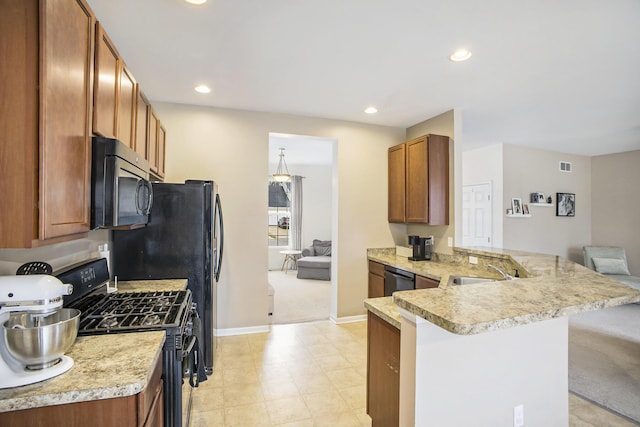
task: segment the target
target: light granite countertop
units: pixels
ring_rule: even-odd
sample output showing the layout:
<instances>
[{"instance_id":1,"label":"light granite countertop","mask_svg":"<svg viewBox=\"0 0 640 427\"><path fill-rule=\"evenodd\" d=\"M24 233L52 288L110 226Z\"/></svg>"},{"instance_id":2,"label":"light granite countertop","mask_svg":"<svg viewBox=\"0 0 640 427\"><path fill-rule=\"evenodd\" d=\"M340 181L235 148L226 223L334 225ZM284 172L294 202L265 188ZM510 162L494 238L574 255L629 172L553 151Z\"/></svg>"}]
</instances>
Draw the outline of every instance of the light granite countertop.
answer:
<instances>
[{"instance_id":1,"label":"light granite countertop","mask_svg":"<svg viewBox=\"0 0 640 427\"><path fill-rule=\"evenodd\" d=\"M398 329L401 329L401 317L398 311L397 306L393 301L393 297L381 297L379 298L371 298L363 300L366 308L370 311L390 324Z\"/></svg>"},{"instance_id":2,"label":"light granite countertop","mask_svg":"<svg viewBox=\"0 0 640 427\"><path fill-rule=\"evenodd\" d=\"M428 277L441 280L439 288L397 292L391 297L396 305L453 333L467 335L492 331L559 317L640 301L640 292L573 262L557 256L491 248L456 248L453 256L443 256L435 261L411 262L405 257L396 256L393 249L368 249L368 259ZM466 285L449 285L449 275L488 277L495 272L486 268L488 262L507 270L518 269L522 277L511 281L499 281ZM468 256L478 257L478 265L472 265L468 263Z\"/></svg>"},{"instance_id":3,"label":"light granite countertop","mask_svg":"<svg viewBox=\"0 0 640 427\"><path fill-rule=\"evenodd\" d=\"M187 288L188 279L165 279L163 280L147 280L125 281L118 281L118 292L137 292L160 291L166 291L183 290Z\"/></svg>"},{"instance_id":4,"label":"light granite countertop","mask_svg":"<svg viewBox=\"0 0 640 427\"><path fill-rule=\"evenodd\" d=\"M0 389L0 412L5 412L54 405L129 396L137 394L144 390L161 353L166 335L164 331L149 331L144 332L87 336L78 337L72 347L66 354L74 360L74 365L69 371L58 376L38 383L7 389ZM118 292L161 290L181 290L186 288L187 278L174 280L149 280L118 282Z\"/></svg>"},{"instance_id":5,"label":"light granite countertop","mask_svg":"<svg viewBox=\"0 0 640 427\"><path fill-rule=\"evenodd\" d=\"M24 386L0 390L0 412L5 412L54 405L129 396L139 393L144 390L160 355L165 338L165 331L151 331L147 332L78 337L70 350L65 354L74 360L74 366L67 372L48 380Z\"/></svg>"}]
</instances>

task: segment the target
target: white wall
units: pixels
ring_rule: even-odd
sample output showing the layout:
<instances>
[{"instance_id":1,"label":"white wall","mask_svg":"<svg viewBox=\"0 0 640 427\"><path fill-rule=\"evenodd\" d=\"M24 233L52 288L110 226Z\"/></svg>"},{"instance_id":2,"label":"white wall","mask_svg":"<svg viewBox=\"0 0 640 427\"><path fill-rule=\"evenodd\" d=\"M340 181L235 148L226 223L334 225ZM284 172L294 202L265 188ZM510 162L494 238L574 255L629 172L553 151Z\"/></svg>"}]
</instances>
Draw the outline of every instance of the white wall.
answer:
<instances>
[{"instance_id":1,"label":"white wall","mask_svg":"<svg viewBox=\"0 0 640 427\"><path fill-rule=\"evenodd\" d=\"M333 277L335 300L332 316L337 318L365 314L362 301L367 295L366 248L392 246L393 242L386 216L387 206L387 148L403 141L406 132L402 129L296 116L161 103L154 106L167 130L166 181L181 181L188 178L212 179L218 182L225 216L225 252L218 292L218 326L223 329L255 327L268 324L266 291L268 262L267 237L267 219L268 141L270 132L334 138L338 140L333 172L335 223L331 228L337 270Z\"/></svg>"},{"instance_id":2,"label":"white wall","mask_svg":"<svg viewBox=\"0 0 640 427\"><path fill-rule=\"evenodd\" d=\"M501 143L489 146L463 152L462 157L462 185L467 185L491 182L492 186L492 245L490 246L501 248L503 244L503 185L503 155ZM462 233L461 229L458 234ZM456 190L461 191L461 188Z\"/></svg>"}]
</instances>

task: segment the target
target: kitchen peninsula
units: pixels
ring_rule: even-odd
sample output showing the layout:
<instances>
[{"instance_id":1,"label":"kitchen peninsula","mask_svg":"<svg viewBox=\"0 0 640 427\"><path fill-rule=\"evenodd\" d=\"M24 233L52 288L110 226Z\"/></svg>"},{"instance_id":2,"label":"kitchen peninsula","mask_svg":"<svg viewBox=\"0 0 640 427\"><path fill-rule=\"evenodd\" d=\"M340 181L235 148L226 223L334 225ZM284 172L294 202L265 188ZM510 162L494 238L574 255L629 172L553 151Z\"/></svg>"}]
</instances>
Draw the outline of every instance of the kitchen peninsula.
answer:
<instances>
[{"instance_id":1,"label":"kitchen peninsula","mask_svg":"<svg viewBox=\"0 0 640 427\"><path fill-rule=\"evenodd\" d=\"M398 268L441 282L437 288L398 292L393 295L394 307L365 300L365 305L374 314L384 310L397 310L401 319L399 425L435 425L450 426L475 425L514 426L514 411L522 405L527 426L568 426L568 315L640 301L640 292L596 273L580 265L556 256L498 249L470 248L456 248L453 256L436 256L434 261L413 262L395 254L395 249L372 249L368 251L368 260ZM522 278L465 285L452 285L450 275L496 277L496 272L487 268L489 263L513 274L516 268Z\"/></svg>"}]
</instances>

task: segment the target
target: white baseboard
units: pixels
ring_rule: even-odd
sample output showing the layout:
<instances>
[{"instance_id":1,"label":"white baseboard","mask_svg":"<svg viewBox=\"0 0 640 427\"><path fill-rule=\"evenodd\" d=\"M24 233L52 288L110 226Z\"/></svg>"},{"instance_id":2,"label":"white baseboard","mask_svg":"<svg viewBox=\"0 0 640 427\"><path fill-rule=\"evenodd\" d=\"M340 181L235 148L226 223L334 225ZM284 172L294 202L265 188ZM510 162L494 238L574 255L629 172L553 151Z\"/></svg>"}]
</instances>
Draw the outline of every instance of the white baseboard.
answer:
<instances>
[{"instance_id":1,"label":"white baseboard","mask_svg":"<svg viewBox=\"0 0 640 427\"><path fill-rule=\"evenodd\" d=\"M333 323L338 324L352 323L354 322L365 321L367 320L367 316L366 314L364 315L351 316L336 318L330 315L330 319Z\"/></svg>"},{"instance_id":2,"label":"white baseboard","mask_svg":"<svg viewBox=\"0 0 640 427\"><path fill-rule=\"evenodd\" d=\"M262 325L264 326L259 326L239 328L214 329L214 336L222 337L225 336L241 335L250 334L269 332L271 327L268 325Z\"/></svg>"}]
</instances>

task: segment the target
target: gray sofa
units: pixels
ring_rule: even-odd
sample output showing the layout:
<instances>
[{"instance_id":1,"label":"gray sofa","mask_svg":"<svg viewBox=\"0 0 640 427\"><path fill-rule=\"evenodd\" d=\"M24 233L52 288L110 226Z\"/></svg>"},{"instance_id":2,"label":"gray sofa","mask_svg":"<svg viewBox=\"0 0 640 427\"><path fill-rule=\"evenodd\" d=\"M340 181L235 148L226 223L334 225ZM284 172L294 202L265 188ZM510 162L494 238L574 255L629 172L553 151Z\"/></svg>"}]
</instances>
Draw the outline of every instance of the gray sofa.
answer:
<instances>
[{"instance_id":1,"label":"gray sofa","mask_svg":"<svg viewBox=\"0 0 640 427\"><path fill-rule=\"evenodd\" d=\"M627 264L626 254L624 248L620 247L604 246L583 246L584 265L589 268L629 286L640 290L640 277L631 276Z\"/></svg>"},{"instance_id":2,"label":"gray sofa","mask_svg":"<svg viewBox=\"0 0 640 427\"><path fill-rule=\"evenodd\" d=\"M312 245L303 249L301 256L297 261L297 278L302 279L331 280L331 241L323 241L314 239Z\"/></svg>"}]
</instances>

